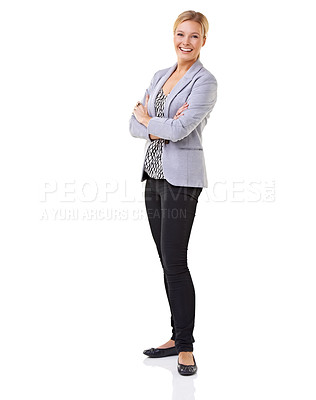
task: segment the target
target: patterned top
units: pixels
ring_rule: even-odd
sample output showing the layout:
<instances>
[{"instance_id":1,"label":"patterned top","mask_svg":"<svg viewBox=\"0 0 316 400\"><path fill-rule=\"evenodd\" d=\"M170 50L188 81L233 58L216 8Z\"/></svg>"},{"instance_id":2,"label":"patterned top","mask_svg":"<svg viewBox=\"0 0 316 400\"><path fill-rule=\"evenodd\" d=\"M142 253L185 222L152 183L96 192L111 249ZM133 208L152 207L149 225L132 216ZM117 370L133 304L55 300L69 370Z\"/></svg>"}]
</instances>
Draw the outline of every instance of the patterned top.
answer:
<instances>
[{"instance_id":1,"label":"patterned top","mask_svg":"<svg viewBox=\"0 0 316 400\"><path fill-rule=\"evenodd\" d=\"M155 139L149 146L146 153L145 160L144 164L146 173L151 177L155 179L164 179L163 169L162 164L162 156L165 140L163 139ZM157 117L164 117L164 112L165 102L168 95L165 95L162 88L161 88L156 97L155 102L155 111Z\"/></svg>"}]
</instances>

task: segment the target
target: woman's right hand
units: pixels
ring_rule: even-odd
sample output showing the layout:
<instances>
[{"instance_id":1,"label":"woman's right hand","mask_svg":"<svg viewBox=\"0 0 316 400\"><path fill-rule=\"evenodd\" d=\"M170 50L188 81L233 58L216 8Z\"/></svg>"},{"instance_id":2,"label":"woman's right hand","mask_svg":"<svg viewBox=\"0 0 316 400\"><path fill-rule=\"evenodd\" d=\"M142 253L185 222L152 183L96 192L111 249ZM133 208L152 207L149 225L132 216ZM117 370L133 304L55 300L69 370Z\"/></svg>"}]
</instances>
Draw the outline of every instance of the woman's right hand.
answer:
<instances>
[{"instance_id":1,"label":"woman's right hand","mask_svg":"<svg viewBox=\"0 0 316 400\"><path fill-rule=\"evenodd\" d=\"M185 115L180 113L183 113L181 112L188 108L188 104L186 101L183 106L180 107L176 113L176 115L172 118L174 119L178 119L181 115Z\"/></svg>"}]
</instances>

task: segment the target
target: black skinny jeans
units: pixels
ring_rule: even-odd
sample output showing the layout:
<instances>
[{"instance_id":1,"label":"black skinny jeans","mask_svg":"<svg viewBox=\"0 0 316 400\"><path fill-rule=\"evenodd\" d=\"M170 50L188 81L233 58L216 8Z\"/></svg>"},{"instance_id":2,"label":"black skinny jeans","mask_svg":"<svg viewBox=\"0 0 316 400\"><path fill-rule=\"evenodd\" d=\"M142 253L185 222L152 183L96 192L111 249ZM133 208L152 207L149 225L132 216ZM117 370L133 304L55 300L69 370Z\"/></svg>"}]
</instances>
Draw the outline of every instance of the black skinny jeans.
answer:
<instances>
[{"instance_id":1,"label":"black skinny jeans","mask_svg":"<svg viewBox=\"0 0 316 400\"><path fill-rule=\"evenodd\" d=\"M148 176L145 187L145 205L150 227L158 252L163 269L165 287L171 312L172 340L175 340L175 345L178 353L181 351L193 351L193 344L195 341L193 334L195 314L195 290L187 263L187 252L189 240L199 196L203 188L199 187L193 187L175 186L171 184L165 179L154 179Z\"/></svg>"}]
</instances>

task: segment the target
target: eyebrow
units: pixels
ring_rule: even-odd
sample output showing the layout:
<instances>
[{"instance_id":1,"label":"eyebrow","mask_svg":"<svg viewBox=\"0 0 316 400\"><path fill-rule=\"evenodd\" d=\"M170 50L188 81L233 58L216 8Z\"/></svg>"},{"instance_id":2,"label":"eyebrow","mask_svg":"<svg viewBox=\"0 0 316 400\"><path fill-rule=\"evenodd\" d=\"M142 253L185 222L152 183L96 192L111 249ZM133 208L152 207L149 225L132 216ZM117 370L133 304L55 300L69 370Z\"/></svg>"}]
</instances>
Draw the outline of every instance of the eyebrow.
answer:
<instances>
[{"instance_id":1,"label":"eyebrow","mask_svg":"<svg viewBox=\"0 0 316 400\"><path fill-rule=\"evenodd\" d=\"M192 34L196 33L194 34L199 34L200 36L200 33L196 32L192 32ZM177 32L183 32L183 33L185 32L181 30L177 30Z\"/></svg>"}]
</instances>

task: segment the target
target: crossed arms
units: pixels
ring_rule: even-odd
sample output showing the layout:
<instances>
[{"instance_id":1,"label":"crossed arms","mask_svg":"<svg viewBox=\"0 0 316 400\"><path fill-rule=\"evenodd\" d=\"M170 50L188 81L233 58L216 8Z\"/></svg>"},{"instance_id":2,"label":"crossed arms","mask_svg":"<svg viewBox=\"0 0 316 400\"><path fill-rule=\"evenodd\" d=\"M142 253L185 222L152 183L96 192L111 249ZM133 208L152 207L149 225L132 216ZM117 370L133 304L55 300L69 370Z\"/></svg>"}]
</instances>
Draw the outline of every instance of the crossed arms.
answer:
<instances>
[{"instance_id":1,"label":"crossed arms","mask_svg":"<svg viewBox=\"0 0 316 400\"><path fill-rule=\"evenodd\" d=\"M145 139L150 140L150 135L175 142L181 140L190 134L212 110L217 100L217 80L211 75L207 75L199 78L194 82L191 92L187 100L188 107L184 109L184 113L177 118L152 117L146 118L140 123L133 114L130 119L130 132L132 136ZM142 100L142 104L146 104L146 98L152 90L155 76L154 76L148 89L147 88Z\"/></svg>"}]
</instances>

